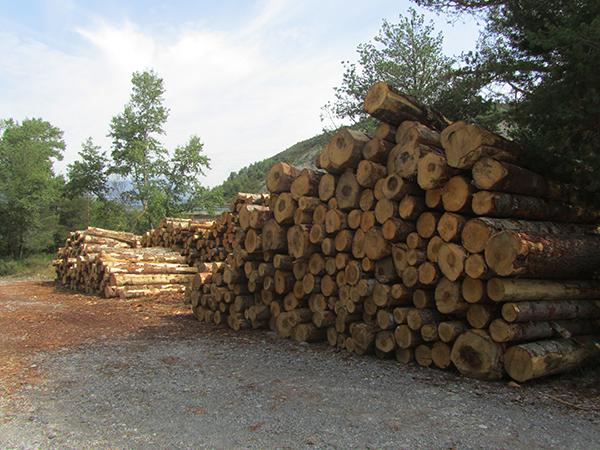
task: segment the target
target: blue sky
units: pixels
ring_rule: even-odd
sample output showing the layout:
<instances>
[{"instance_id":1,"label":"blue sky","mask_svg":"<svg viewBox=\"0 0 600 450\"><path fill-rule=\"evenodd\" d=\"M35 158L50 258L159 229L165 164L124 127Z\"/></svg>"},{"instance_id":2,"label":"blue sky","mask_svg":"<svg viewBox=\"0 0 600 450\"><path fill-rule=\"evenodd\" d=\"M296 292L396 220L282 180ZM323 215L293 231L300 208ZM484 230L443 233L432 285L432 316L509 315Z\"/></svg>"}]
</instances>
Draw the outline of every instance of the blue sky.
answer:
<instances>
[{"instance_id":1,"label":"blue sky","mask_svg":"<svg viewBox=\"0 0 600 450\"><path fill-rule=\"evenodd\" d=\"M89 135L107 150L110 142L106 137L111 117L120 112L129 96L131 72L152 68L163 77L167 91L165 100L171 111L164 142L170 148L184 143L191 134L198 134L205 143L205 151L211 157L213 169L204 180L209 185L217 184L234 171L252 162L272 155L300 140L317 134L322 127L319 117L320 107L332 98L332 88L340 82L342 71L340 61L354 58L356 45L376 35L383 18L393 22L413 4L406 0L342 1L338 0L174 1L76 1L72 0L16 1L0 0L0 117L42 117L64 130L67 147L64 160L56 165L59 172L75 158L81 142ZM425 11L445 37L445 53L455 55L474 48L479 28L472 18L450 24L444 18Z\"/></svg>"}]
</instances>

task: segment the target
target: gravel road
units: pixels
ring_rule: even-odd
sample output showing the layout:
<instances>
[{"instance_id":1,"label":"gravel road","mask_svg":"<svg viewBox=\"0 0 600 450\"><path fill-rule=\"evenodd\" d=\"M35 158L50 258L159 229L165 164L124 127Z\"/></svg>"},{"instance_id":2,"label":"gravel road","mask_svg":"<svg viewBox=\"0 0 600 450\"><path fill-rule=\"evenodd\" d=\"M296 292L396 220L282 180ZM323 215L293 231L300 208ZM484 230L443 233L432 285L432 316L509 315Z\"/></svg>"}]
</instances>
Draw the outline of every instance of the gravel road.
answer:
<instances>
[{"instance_id":1,"label":"gravel road","mask_svg":"<svg viewBox=\"0 0 600 450\"><path fill-rule=\"evenodd\" d=\"M321 345L299 345L264 332L236 333L195 322L190 315L164 315L161 320L122 335L98 336L75 345L41 352L28 360L28 365L43 374L38 381L28 381L17 391L0 399L0 447L31 448L463 448L597 448L600 444L600 413L589 399L596 395L600 369L588 370L574 377L512 388L506 382L488 383L460 378L454 374L352 355ZM588 386L587 398L579 398L572 392L577 384Z\"/></svg>"}]
</instances>

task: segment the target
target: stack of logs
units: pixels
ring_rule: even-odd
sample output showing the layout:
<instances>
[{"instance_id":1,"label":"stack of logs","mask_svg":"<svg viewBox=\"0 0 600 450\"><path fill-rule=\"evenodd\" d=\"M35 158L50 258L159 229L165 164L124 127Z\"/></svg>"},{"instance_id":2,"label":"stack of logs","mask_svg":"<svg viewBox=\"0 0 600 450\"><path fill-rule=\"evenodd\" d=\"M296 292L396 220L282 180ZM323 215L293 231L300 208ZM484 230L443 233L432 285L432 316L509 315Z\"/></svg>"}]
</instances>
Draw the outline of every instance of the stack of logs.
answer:
<instances>
[{"instance_id":1,"label":"stack of logs","mask_svg":"<svg viewBox=\"0 0 600 450\"><path fill-rule=\"evenodd\" d=\"M178 218L164 218L156 228L146 232L142 238L142 246L147 247L159 246L172 249L184 255L188 264L192 266L196 266L201 270L206 270L207 263L220 262L225 261L227 255L233 251L236 232L239 227L238 222L239 210L246 204L264 205L268 201L269 195L238 193L232 202L231 210L222 213L213 220L201 220Z\"/></svg>"},{"instance_id":2,"label":"stack of logs","mask_svg":"<svg viewBox=\"0 0 600 450\"><path fill-rule=\"evenodd\" d=\"M239 215L239 228L226 261L195 278L190 295L194 313L199 320L228 324L232 329L269 328L286 337L309 342L324 341L358 354L374 353L379 356L446 369L454 367L465 376L494 380L507 374L518 382L566 371L600 354L598 329L600 285L594 272L600 267L600 239L597 214L576 206L576 193L567 186L557 185L517 165L522 150L518 145L476 125L463 122L449 123L441 114L379 82L370 89L365 101L365 110L381 122L372 137L352 129L339 130L317 158L318 171L297 169L285 163L278 163L267 173L267 187L271 195L267 205L243 205Z\"/></svg>"},{"instance_id":3,"label":"stack of logs","mask_svg":"<svg viewBox=\"0 0 600 450\"><path fill-rule=\"evenodd\" d=\"M58 250L58 258L53 261L56 270L58 283L69 288L92 294L99 294L109 297L131 298L166 293L184 292L192 277L198 270L194 267L189 267L186 263L186 258L174 251L160 247L140 248L140 237L129 233L89 227L86 230L71 232L64 247Z\"/></svg>"}]
</instances>

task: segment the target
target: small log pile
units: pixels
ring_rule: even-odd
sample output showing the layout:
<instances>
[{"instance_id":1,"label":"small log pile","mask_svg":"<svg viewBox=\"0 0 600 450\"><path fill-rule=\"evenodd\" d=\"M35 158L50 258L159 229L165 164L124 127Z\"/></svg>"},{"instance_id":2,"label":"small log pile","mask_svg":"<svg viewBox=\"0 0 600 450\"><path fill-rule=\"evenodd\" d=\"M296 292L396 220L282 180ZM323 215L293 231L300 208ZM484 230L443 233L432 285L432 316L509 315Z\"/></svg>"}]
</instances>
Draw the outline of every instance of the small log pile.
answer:
<instances>
[{"instance_id":1,"label":"small log pile","mask_svg":"<svg viewBox=\"0 0 600 450\"><path fill-rule=\"evenodd\" d=\"M171 250L160 247L140 248L140 236L128 233L89 227L85 230L72 232L67 239L65 246L58 250L57 257L53 262L57 276L57 282L63 286L90 294L98 294L107 297L129 298L146 296L169 292L184 292L197 268L186 265L186 258Z\"/></svg>"},{"instance_id":2,"label":"small log pile","mask_svg":"<svg viewBox=\"0 0 600 450\"><path fill-rule=\"evenodd\" d=\"M225 261L227 255L233 251L235 240L236 232L239 227L239 212L242 207L249 204L258 205L265 205L268 200L268 195L242 193L238 193L232 202L231 210L222 213L213 220L199 220L180 218L163 218L158 227L145 233L142 239L142 247L161 247L170 248L186 256L186 260L189 265L198 267L201 271L206 269L206 263L219 262Z\"/></svg>"},{"instance_id":3,"label":"small log pile","mask_svg":"<svg viewBox=\"0 0 600 450\"><path fill-rule=\"evenodd\" d=\"M301 169L279 162L267 173L267 187L271 195L267 204L243 206L229 256L209 272L196 275L190 294L193 312L199 320L226 324L234 329L270 328L282 336L309 342L323 341L358 354L370 354L445 369L455 368L463 375L484 379L497 379L507 375L520 382L569 370L600 354L599 303L600 238L597 213L578 206L577 193L568 186L558 185L518 165L522 150L518 145L477 125L460 122L450 123L441 115L383 83L373 85L365 100L365 110L381 122L372 136L350 128L338 131L318 157L318 170Z\"/></svg>"}]
</instances>

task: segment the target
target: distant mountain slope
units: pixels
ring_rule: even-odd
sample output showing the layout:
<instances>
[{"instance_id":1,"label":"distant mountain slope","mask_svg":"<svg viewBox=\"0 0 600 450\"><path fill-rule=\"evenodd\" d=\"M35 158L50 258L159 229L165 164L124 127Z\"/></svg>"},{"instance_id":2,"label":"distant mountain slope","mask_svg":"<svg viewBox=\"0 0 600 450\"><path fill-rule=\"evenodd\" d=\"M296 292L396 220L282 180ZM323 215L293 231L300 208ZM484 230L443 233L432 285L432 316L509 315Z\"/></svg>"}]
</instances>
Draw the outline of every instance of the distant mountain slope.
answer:
<instances>
[{"instance_id":1,"label":"distant mountain slope","mask_svg":"<svg viewBox=\"0 0 600 450\"><path fill-rule=\"evenodd\" d=\"M285 150L271 157L255 163L241 169L237 172L232 172L227 179L220 185L214 188L217 189L222 188L225 199L229 199L239 192L246 192L257 193L266 191L265 182L266 174L270 167L277 162L283 161L301 168L315 168L314 162L316 156L327 142L330 134L324 133L306 140L299 142Z\"/></svg>"}]
</instances>

